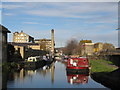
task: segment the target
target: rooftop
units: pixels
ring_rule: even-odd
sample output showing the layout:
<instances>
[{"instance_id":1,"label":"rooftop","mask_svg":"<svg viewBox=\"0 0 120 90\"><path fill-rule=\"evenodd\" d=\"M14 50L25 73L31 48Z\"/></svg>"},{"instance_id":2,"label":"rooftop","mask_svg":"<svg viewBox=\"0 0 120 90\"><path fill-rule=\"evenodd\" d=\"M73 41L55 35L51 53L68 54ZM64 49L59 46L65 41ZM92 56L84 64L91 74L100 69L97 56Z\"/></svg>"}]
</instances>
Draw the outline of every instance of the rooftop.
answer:
<instances>
[{"instance_id":1,"label":"rooftop","mask_svg":"<svg viewBox=\"0 0 120 90\"><path fill-rule=\"evenodd\" d=\"M27 34L22 31L19 33L20 32L15 32L12 34L16 34L14 33L19 34L24 33L25 34L32 38L35 38Z\"/></svg>"},{"instance_id":2,"label":"rooftop","mask_svg":"<svg viewBox=\"0 0 120 90\"><path fill-rule=\"evenodd\" d=\"M94 43L85 43L85 45L94 45Z\"/></svg>"},{"instance_id":3,"label":"rooftop","mask_svg":"<svg viewBox=\"0 0 120 90\"><path fill-rule=\"evenodd\" d=\"M23 46L32 45L40 45L37 43L21 43L9 42L9 44L11 44L15 46L15 45L19 46Z\"/></svg>"},{"instance_id":4,"label":"rooftop","mask_svg":"<svg viewBox=\"0 0 120 90\"><path fill-rule=\"evenodd\" d=\"M51 39L35 39L35 41L45 41L43 40L51 41Z\"/></svg>"},{"instance_id":5,"label":"rooftop","mask_svg":"<svg viewBox=\"0 0 120 90\"><path fill-rule=\"evenodd\" d=\"M0 24L0 31L4 32L11 33L7 28Z\"/></svg>"}]
</instances>

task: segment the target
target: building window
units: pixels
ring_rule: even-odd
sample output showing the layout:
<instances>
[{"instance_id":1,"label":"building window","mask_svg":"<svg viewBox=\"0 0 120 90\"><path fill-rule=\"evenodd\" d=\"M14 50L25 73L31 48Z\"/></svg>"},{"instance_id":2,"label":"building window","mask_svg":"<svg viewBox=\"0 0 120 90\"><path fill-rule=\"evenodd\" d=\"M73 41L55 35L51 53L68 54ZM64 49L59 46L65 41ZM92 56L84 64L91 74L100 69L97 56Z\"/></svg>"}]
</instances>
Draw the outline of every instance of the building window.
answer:
<instances>
[{"instance_id":1,"label":"building window","mask_svg":"<svg viewBox=\"0 0 120 90\"><path fill-rule=\"evenodd\" d=\"M22 33L21 36L24 36Z\"/></svg>"}]
</instances>

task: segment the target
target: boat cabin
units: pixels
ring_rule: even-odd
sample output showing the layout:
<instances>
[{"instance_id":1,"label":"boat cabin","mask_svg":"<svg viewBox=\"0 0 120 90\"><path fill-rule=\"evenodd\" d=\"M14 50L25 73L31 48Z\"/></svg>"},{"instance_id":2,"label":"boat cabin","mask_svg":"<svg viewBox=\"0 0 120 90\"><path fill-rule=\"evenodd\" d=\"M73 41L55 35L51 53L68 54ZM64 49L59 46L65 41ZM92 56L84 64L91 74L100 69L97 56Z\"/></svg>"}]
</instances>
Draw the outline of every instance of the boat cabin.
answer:
<instances>
[{"instance_id":1,"label":"boat cabin","mask_svg":"<svg viewBox=\"0 0 120 90\"><path fill-rule=\"evenodd\" d=\"M39 56L35 56L37 57L28 57L27 62L36 62L41 60L41 57Z\"/></svg>"},{"instance_id":2,"label":"boat cabin","mask_svg":"<svg viewBox=\"0 0 120 90\"><path fill-rule=\"evenodd\" d=\"M88 58L84 57L80 57L76 58L69 58L67 64L67 68L70 69L85 69L89 67L89 63Z\"/></svg>"}]
</instances>

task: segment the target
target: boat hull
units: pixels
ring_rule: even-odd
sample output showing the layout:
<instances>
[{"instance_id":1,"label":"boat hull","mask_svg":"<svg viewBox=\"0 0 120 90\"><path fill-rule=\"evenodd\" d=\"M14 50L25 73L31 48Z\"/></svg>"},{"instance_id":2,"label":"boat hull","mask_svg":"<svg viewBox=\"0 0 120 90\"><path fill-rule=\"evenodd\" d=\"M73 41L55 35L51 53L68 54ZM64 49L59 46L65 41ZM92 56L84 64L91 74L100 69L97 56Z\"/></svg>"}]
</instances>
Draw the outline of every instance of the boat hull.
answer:
<instances>
[{"instance_id":1,"label":"boat hull","mask_svg":"<svg viewBox=\"0 0 120 90\"><path fill-rule=\"evenodd\" d=\"M24 62L24 68L29 69L35 69L43 67L46 63L45 60L40 60L42 61L32 62Z\"/></svg>"},{"instance_id":2,"label":"boat hull","mask_svg":"<svg viewBox=\"0 0 120 90\"><path fill-rule=\"evenodd\" d=\"M66 68L67 74L72 74L70 73L75 74L77 73L78 74L88 74L89 72L89 68L83 67L79 68Z\"/></svg>"}]
</instances>

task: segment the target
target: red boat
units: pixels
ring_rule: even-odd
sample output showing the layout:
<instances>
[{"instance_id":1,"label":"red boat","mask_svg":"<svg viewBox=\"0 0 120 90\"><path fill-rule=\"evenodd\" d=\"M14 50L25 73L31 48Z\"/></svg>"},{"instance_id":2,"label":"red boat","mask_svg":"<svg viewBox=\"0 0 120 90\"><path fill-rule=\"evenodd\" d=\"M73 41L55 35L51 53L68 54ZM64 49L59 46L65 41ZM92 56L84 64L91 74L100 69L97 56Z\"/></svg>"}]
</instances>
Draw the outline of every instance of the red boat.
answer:
<instances>
[{"instance_id":1,"label":"red boat","mask_svg":"<svg viewBox=\"0 0 120 90\"><path fill-rule=\"evenodd\" d=\"M69 72L72 73L70 72L76 73L80 73L81 74L86 72L87 74L89 71L89 63L88 58L84 57L80 57L76 58L69 58L67 64L67 68L66 69L68 74Z\"/></svg>"}]
</instances>

